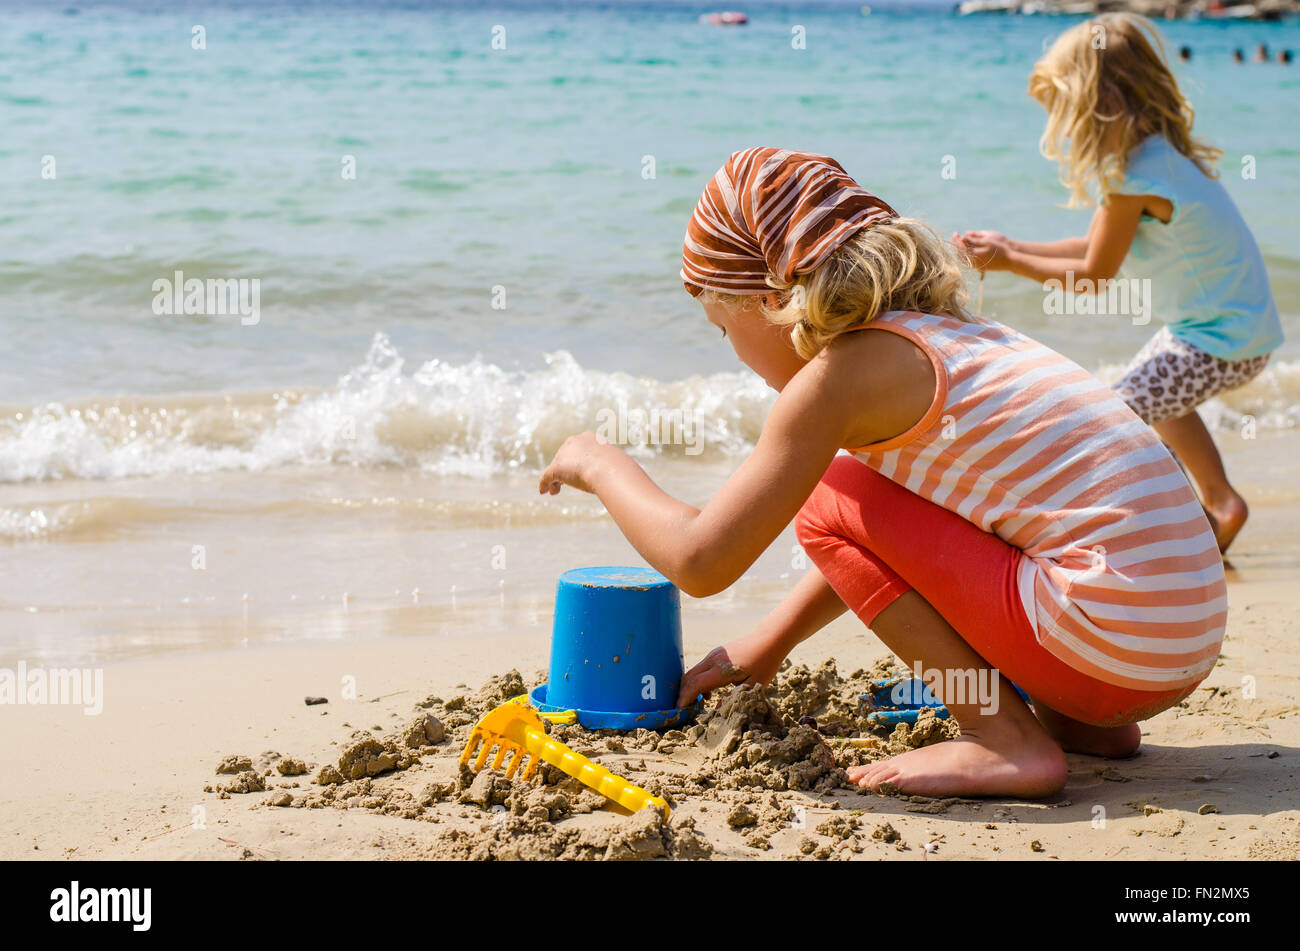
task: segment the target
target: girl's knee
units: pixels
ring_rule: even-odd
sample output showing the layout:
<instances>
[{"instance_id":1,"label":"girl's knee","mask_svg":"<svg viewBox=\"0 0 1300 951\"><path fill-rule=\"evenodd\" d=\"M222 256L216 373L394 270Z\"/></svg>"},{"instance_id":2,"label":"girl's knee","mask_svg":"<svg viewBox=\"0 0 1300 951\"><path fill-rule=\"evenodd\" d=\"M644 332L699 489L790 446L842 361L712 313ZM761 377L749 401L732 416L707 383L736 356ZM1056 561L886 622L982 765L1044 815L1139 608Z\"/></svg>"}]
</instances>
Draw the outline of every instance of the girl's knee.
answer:
<instances>
[{"instance_id":1,"label":"girl's knee","mask_svg":"<svg viewBox=\"0 0 1300 951\"><path fill-rule=\"evenodd\" d=\"M819 497L824 491L823 484L819 483L797 513L794 522L796 539L801 546L806 548L819 538L830 533L823 516L824 499Z\"/></svg>"},{"instance_id":2,"label":"girl's knee","mask_svg":"<svg viewBox=\"0 0 1300 951\"><path fill-rule=\"evenodd\" d=\"M831 463L826 472L802 505L794 520L796 537L800 544L804 545L826 535L842 534L844 528L840 514L840 502L851 492L850 483L857 474L852 467L867 472L871 472L858 461L846 456L838 456Z\"/></svg>"}]
</instances>

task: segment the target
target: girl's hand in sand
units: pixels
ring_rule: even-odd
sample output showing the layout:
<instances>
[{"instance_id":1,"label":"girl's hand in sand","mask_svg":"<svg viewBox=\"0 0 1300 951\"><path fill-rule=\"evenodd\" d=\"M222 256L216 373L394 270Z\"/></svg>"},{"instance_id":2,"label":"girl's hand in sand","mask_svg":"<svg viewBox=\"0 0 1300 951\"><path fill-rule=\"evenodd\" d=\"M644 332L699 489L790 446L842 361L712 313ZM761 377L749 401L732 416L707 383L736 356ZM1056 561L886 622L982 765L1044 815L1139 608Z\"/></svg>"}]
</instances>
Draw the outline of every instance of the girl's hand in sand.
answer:
<instances>
[{"instance_id":1,"label":"girl's hand in sand","mask_svg":"<svg viewBox=\"0 0 1300 951\"><path fill-rule=\"evenodd\" d=\"M608 454L621 452L617 448L591 430L570 437L564 442L542 475L539 484L539 493L555 495L559 492L562 485L568 485L592 494L595 490L591 487L591 474L595 465Z\"/></svg>"},{"instance_id":2,"label":"girl's hand in sand","mask_svg":"<svg viewBox=\"0 0 1300 951\"><path fill-rule=\"evenodd\" d=\"M1007 254L1010 249L1010 240L1004 235L996 231L976 230L953 236L953 244L966 254L974 267L982 271L997 270L1007 270L1009 266Z\"/></svg>"},{"instance_id":3,"label":"girl's hand in sand","mask_svg":"<svg viewBox=\"0 0 1300 951\"><path fill-rule=\"evenodd\" d=\"M757 632L716 648L684 675L677 702L678 707L689 706L702 693L707 700L713 690L726 685L767 683L775 676L785 656L784 652L772 648L766 638L760 639Z\"/></svg>"}]
</instances>

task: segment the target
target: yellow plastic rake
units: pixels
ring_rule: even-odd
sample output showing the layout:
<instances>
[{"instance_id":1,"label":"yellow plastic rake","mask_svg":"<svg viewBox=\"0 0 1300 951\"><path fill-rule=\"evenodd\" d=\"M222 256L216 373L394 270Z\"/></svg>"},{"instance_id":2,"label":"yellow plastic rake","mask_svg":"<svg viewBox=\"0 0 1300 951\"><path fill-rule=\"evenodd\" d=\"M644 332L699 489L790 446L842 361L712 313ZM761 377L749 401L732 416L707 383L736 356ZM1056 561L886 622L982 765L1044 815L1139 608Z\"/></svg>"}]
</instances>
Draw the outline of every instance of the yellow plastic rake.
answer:
<instances>
[{"instance_id":1,"label":"yellow plastic rake","mask_svg":"<svg viewBox=\"0 0 1300 951\"><path fill-rule=\"evenodd\" d=\"M526 697L519 697L497 707L480 719L474 728L459 761L462 766L468 765L476 749L478 753L471 767L476 772L484 767L495 747L496 753L491 762L491 769L500 769L508 756L513 754L506 768L506 778L513 778L527 757L531 757L522 774L524 780L531 780L542 760L554 766L631 812L636 812L650 804L660 808L666 818L670 815L669 805L661 798L654 796L547 736L542 716L561 722L573 722L566 713L541 715L528 704Z\"/></svg>"}]
</instances>

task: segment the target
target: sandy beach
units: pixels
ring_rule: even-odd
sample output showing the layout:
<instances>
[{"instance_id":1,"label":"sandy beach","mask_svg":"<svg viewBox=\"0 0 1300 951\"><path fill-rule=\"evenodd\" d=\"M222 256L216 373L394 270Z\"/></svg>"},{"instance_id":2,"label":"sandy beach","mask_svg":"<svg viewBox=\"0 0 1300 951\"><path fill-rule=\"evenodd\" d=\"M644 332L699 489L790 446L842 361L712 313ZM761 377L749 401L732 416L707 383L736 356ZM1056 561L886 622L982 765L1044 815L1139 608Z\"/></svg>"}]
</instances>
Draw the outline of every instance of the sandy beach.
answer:
<instances>
[{"instance_id":1,"label":"sandy beach","mask_svg":"<svg viewBox=\"0 0 1300 951\"><path fill-rule=\"evenodd\" d=\"M1254 518L1231 561L1229 632L1218 668L1187 702L1145 723L1141 754L1120 762L1071 755L1069 786L1052 801L933 800L862 793L836 778L845 747L780 723L782 716L811 714L832 735L866 671L887 657L884 647L853 618L842 618L796 650L773 690L759 697L729 696L698 732L612 736L558 727L571 747L671 800L671 822L623 814L596 795L552 782L510 783L491 771L458 783L457 759L475 714L514 689L544 679L551 618L529 611L464 612L450 630L424 634L434 609L407 608L374 625L388 633L357 642L259 644L125 661L105 667L103 713L90 717L73 705L8 707L0 758L29 765L0 777L0 806L8 820L0 856L11 859L390 859L499 857L927 860L970 859L1300 859L1300 670L1296 664L1296 518L1284 487L1267 487L1272 447L1241 444L1233 460L1248 472L1260 465ZM688 600L683 610L687 663L751 625L760 613L737 603L725 608ZM342 761L364 778L320 784L321 769ZM936 723L902 737L903 746L942 738ZM423 727L431 714L448 734L434 745ZM216 772L229 757L248 758L245 771ZM293 622L309 631L315 620L306 612ZM307 707L306 696L325 696L329 703Z\"/></svg>"}]
</instances>

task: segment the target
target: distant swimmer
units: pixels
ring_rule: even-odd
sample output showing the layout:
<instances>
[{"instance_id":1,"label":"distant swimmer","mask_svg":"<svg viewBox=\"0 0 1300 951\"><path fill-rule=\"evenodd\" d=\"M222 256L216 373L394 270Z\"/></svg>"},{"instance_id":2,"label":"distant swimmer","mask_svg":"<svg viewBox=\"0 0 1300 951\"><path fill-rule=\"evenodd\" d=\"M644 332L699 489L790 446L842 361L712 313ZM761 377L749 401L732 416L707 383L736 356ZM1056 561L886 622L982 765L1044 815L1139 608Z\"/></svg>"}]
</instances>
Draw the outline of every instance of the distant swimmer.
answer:
<instances>
[{"instance_id":1,"label":"distant swimmer","mask_svg":"<svg viewBox=\"0 0 1300 951\"><path fill-rule=\"evenodd\" d=\"M1189 62L1192 57L1192 49L1185 45L1180 47L1179 52L1179 59L1183 62Z\"/></svg>"},{"instance_id":2,"label":"distant swimmer","mask_svg":"<svg viewBox=\"0 0 1300 951\"><path fill-rule=\"evenodd\" d=\"M1235 63L1245 63L1244 53L1239 47L1233 50L1233 59Z\"/></svg>"},{"instance_id":3,"label":"distant swimmer","mask_svg":"<svg viewBox=\"0 0 1300 951\"><path fill-rule=\"evenodd\" d=\"M1266 44L1260 43L1257 47L1252 61L1259 63L1265 63L1269 62L1270 58Z\"/></svg>"},{"instance_id":4,"label":"distant swimmer","mask_svg":"<svg viewBox=\"0 0 1300 951\"><path fill-rule=\"evenodd\" d=\"M1278 63L1282 65L1290 65L1292 58L1292 54L1290 50L1281 50L1278 55Z\"/></svg>"}]
</instances>

